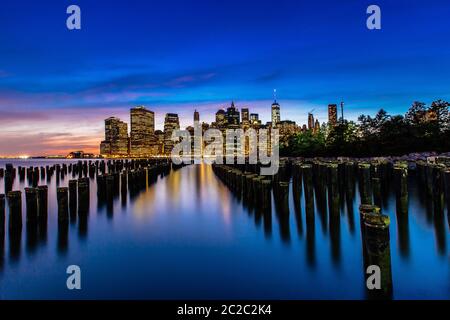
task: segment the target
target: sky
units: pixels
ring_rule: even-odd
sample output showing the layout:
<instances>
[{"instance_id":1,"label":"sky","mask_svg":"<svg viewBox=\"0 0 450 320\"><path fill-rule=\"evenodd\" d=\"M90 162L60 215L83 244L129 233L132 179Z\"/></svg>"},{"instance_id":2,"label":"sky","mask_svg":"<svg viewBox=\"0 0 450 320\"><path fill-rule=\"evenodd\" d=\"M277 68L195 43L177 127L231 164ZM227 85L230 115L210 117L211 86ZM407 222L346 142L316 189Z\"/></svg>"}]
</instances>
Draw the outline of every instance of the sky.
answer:
<instances>
[{"instance_id":1,"label":"sky","mask_svg":"<svg viewBox=\"0 0 450 320\"><path fill-rule=\"evenodd\" d=\"M340 0L238 0L113 0L58 0L3 0L0 5L0 156L67 154L74 150L98 153L98 146L104 135L104 118L116 116L129 123L129 108L141 104L155 112L156 129L162 129L165 112L179 113L182 127L191 126L194 109L199 110L202 121L211 122L217 109L226 107L234 100L238 108L247 107L265 122L269 120L274 88L281 107L281 118L304 124L310 111L322 122L327 121L327 104L345 101L345 117L356 120L359 114L375 114L381 107L393 114L404 114L413 101L420 100L428 104L437 99L450 100L450 2L446 0L400 0L390 1ZM368 30L366 8L374 3L381 8L381 30ZM67 6L75 4L81 8L81 30L67 30Z\"/></svg>"}]
</instances>

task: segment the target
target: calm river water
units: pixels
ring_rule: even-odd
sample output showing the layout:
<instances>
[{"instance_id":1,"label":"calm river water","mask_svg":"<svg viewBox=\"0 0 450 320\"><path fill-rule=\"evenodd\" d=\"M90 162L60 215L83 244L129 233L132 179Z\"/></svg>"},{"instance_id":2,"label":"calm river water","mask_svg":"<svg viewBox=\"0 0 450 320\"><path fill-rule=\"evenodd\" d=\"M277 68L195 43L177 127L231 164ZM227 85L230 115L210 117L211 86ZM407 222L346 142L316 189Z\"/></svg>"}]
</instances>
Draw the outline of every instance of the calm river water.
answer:
<instances>
[{"instance_id":1,"label":"calm river water","mask_svg":"<svg viewBox=\"0 0 450 320\"><path fill-rule=\"evenodd\" d=\"M47 232L35 237L28 232L24 223L20 239L9 240L7 226L0 242L0 299L92 299L97 298L116 299L366 299L365 278L358 210L359 198L357 191L352 210L349 204L342 204L339 224L331 227L326 213L316 207L314 225L308 225L305 218L303 193L301 201L301 214L295 214L291 182L290 193L290 212L288 224L280 224L275 211L270 219L263 219L241 203L215 175L209 165L192 165L170 173L134 197L116 198L112 207L98 206L95 181L91 180L90 213L86 224L75 220L70 222L66 241L61 241L57 220L56 182L54 177L49 186L49 214ZM407 219L397 220L395 195L391 194L382 211L391 218L390 235L393 293L394 299L450 299L450 242L448 210L438 214L428 208L418 195L418 187L415 177L411 176L409 187L409 213ZM82 273L82 290L69 291L66 287L66 268L70 265L79 265ZM10 161L16 166L43 166L64 161L37 160L9 161L0 160L0 168ZM22 189L27 186L26 178L22 184L16 177L13 190ZM4 193L4 182L0 177L0 193ZM59 185L67 186L68 176ZM25 217L25 199L23 194L23 214Z\"/></svg>"}]
</instances>

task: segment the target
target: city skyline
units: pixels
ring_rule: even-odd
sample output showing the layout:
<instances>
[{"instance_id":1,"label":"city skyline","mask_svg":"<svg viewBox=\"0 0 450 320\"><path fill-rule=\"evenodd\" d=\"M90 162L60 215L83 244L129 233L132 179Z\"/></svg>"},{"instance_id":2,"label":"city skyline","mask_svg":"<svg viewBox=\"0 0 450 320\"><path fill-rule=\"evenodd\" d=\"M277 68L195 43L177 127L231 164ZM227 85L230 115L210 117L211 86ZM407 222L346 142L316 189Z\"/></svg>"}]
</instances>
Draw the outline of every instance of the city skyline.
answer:
<instances>
[{"instance_id":1,"label":"city skyline","mask_svg":"<svg viewBox=\"0 0 450 320\"><path fill-rule=\"evenodd\" d=\"M219 107L226 108L233 99L239 109L248 108L265 123L271 119L272 90L276 88L283 109L281 118L307 124L308 111L316 109L313 116L321 122L327 121L327 104L345 102L345 118L355 120L359 114L375 114L380 107L393 114L404 114L414 100L421 100L428 104L437 99L450 100L446 76L450 70L450 43L441 40L449 38L450 28L445 18L450 5L444 1L435 0L430 3L399 1L377 1L383 12L383 28L378 31L368 31L365 24L367 3L338 3L324 0L315 2L273 1L213 3L209 1L199 1L195 4L178 1L148 3L132 0L126 8L107 1L88 2L77 1L83 13L83 25L80 31L68 31L65 25L67 3L60 4L25 1L28 10L22 10L24 4L6 3L0 13L0 35L2 39L0 58L0 156L22 155L65 154L77 149L98 153L98 146L104 134L101 124L109 115L128 120L127 112L132 106L143 105L155 112L155 129L163 129L165 113L178 112L181 128L190 125L195 108L201 113L203 121L210 123Z\"/></svg>"}]
</instances>

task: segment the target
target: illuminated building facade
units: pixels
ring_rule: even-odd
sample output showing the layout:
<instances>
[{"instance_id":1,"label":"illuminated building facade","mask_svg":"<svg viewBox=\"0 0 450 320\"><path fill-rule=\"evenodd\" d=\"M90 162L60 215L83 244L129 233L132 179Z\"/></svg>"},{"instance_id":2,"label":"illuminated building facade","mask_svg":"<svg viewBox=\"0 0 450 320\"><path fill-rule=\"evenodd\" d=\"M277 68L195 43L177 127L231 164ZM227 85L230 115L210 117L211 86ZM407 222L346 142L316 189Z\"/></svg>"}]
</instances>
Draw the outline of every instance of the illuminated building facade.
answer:
<instances>
[{"instance_id":1,"label":"illuminated building facade","mask_svg":"<svg viewBox=\"0 0 450 320\"><path fill-rule=\"evenodd\" d=\"M130 110L131 129L130 138L130 152L132 156L145 156L154 155L153 147L156 141L154 134L154 112L151 111L142 106L138 106Z\"/></svg>"}]
</instances>

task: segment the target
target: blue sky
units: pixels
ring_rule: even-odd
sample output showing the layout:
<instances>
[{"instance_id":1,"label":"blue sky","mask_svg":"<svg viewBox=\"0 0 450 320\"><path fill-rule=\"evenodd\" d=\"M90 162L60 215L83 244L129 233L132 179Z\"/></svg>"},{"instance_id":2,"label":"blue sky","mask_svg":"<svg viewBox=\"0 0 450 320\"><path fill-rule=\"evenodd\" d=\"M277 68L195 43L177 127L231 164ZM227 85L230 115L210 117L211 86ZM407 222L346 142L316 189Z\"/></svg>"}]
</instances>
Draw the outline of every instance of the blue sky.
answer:
<instances>
[{"instance_id":1,"label":"blue sky","mask_svg":"<svg viewBox=\"0 0 450 320\"><path fill-rule=\"evenodd\" d=\"M392 113L404 113L415 99L429 103L436 99L450 99L449 87L450 61L450 3L444 0L376 1L353 0L341 1L204 0L126 1L84 0L62 1L20 1L4 0L0 6L0 133L10 139L0 146L0 155L64 151L76 148L95 149L103 133L103 119L113 114L128 120L128 108L141 103L156 112L157 127L161 127L165 112L179 112L184 126L189 125L194 108L200 110L202 119L211 122L216 110L235 100L238 107L248 107L268 122L273 88L277 89L283 119L291 119L301 124L305 122L308 111L313 110L320 121L326 121L326 105L345 100L347 117L354 119L361 113L373 114L381 107ZM79 4L82 14L82 30L70 32L66 27L66 7L71 4ZM366 28L366 8L371 4L380 5L382 14L382 30L371 31Z\"/></svg>"}]
</instances>

